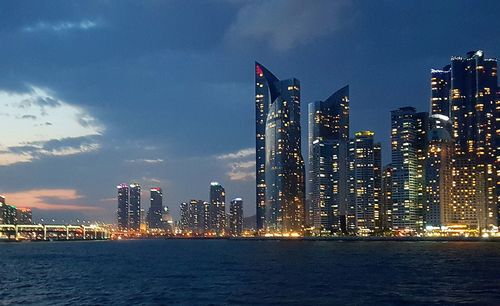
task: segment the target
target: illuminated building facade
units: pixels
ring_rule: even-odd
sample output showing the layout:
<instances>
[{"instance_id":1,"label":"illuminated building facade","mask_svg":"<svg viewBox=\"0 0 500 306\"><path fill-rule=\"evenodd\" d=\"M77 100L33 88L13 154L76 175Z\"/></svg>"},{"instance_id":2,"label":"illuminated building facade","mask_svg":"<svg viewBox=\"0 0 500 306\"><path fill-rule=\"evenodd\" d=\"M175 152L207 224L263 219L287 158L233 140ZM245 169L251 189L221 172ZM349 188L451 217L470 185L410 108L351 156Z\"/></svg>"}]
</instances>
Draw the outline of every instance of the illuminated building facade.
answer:
<instances>
[{"instance_id":1,"label":"illuminated building facade","mask_svg":"<svg viewBox=\"0 0 500 306\"><path fill-rule=\"evenodd\" d=\"M257 227L260 232L280 234L302 231L304 222L305 200L304 164L301 152L300 103L300 82L294 78L280 81L274 75L257 62L255 66L256 80L256 189L257 211Z\"/></svg>"},{"instance_id":2,"label":"illuminated building facade","mask_svg":"<svg viewBox=\"0 0 500 306\"><path fill-rule=\"evenodd\" d=\"M132 183L129 187L130 196L129 197L130 204L129 207L129 230L133 230L136 231L140 230L141 220L141 186L136 183Z\"/></svg>"},{"instance_id":3,"label":"illuminated building facade","mask_svg":"<svg viewBox=\"0 0 500 306\"><path fill-rule=\"evenodd\" d=\"M430 110L431 114L436 115L441 115L445 116L449 118L451 113L450 96L451 74L451 66L447 64L442 70L434 69L431 70L431 99Z\"/></svg>"},{"instance_id":4,"label":"illuminated building facade","mask_svg":"<svg viewBox=\"0 0 500 306\"><path fill-rule=\"evenodd\" d=\"M308 189L308 209L309 221L318 233L333 233L341 230L341 219L345 217L347 201L348 187L347 164L345 163L348 154L349 136L349 87L345 86L333 94L324 101L317 101L309 104L308 111L309 128L308 133L309 170Z\"/></svg>"},{"instance_id":5,"label":"illuminated building facade","mask_svg":"<svg viewBox=\"0 0 500 306\"><path fill-rule=\"evenodd\" d=\"M430 122L429 139L426 162L425 181L426 190L425 195L426 200L425 207L425 223L426 227L439 227L448 223L454 212L451 202L452 172L452 157L453 143L450 133L451 125L448 117L440 114L434 114L429 117Z\"/></svg>"},{"instance_id":6,"label":"illuminated building facade","mask_svg":"<svg viewBox=\"0 0 500 306\"><path fill-rule=\"evenodd\" d=\"M117 186L118 196L117 222L117 223L119 231L120 230L126 230L128 229L129 221L129 186L126 184L122 184Z\"/></svg>"},{"instance_id":7,"label":"illuminated building facade","mask_svg":"<svg viewBox=\"0 0 500 306\"><path fill-rule=\"evenodd\" d=\"M236 198L231 201L230 205L229 222L229 232L231 236L241 236L243 231L243 200L240 198Z\"/></svg>"},{"instance_id":8,"label":"illuminated building facade","mask_svg":"<svg viewBox=\"0 0 500 306\"><path fill-rule=\"evenodd\" d=\"M163 200L162 188L155 187L150 189L150 207L148 213L148 225L149 229L159 229L163 228L161 220L162 216Z\"/></svg>"},{"instance_id":9,"label":"illuminated building facade","mask_svg":"<svg viewBox=\"0 0 500 306\"><path fill-rule=\"evenodd\" d=\"M371 131L362 131L355 134L355 189L355 208L356 230L360 233L372 233L380 230L380 209L381 175L381 148L380 144L374 142L374 133Z\"/></svg>"},{"instance_id":10,"label":"illuminated building facade","mask_svg":"<svg viewBox=\"0 0 500 306\"><path fill-rule=\"evenodd\" d=\"M180 230L184 233L189 231L190 227L190 221L189 204L186 202L182 202L180 205L180 219L179 226Z\"/></svg>"},{"instance_id":11,"label":"illuminated building facade","mask_svg":"<svg viewBox=\"0 0 500 306\"><path fill-rule=\"evenodd\" d=\"M380 208L381 230L384 231L392 231L392 210L393 206L392 195L392 164L388 164L383 168L382 173L382 179Z\"/></svg>"},{"instance_id":12,"label":"illuminated building facade","mask_svg":"<svg viewBox=\"0 0 500 306\"><path fill-rule=\"evenodd\" d=\"M24 208L18 207L16 210L16 212L17 224L24 225L26 225L33 224L32 217L32 212L31 208Z\"/></svg>"},{"instance_id":13,"label":"illuminated building facade","mask_svg":"<svg viewBox=\"0 0 500 306\"><path fill-rule=\"evenodd\" d=\"M345 227L342 228L345 233L356 233L356 193L355 186L356 188L355 175L355 139L350 137L348 145L347 170L347 181L348 187L347 196L347 205L345 217Z\"/></svg>"},{"instance_id":14,"label":"illuminated building facade","mask_svg":"<svg viewBox=\"0 0 500 306\"><path fill-rule=\"evenodd\" d=\"M210 217L211 231L218 235L224 235L226 226L225 198L225 191L221 184L217 182L211 182L210 187ZM203 214L203 202L201 209Z\"/></svg>"},{"instance_id":15,"label":"illuminated building facade","mask_svg":"<svg viewBox=\"0 0 500 306\"><path fill-rule=\"evenodd\" d=\"M393 207L392 208L392 224L394 230L411 232L418 231L423 229L423 219L425 172L425 161L427 149L428 113L426 112L417 113L414 107L403 107L391 112L391 146L392 168L392 179L393 183L392 194Z\"/></svg>"},{"instance_id":16,"label":"illuminated building facade","mask_svg":"<svg viewBox=\"0 0 500 306\"><path fill-rule=\"evenodd\" d=\"M496 185L498 180L497 171L497 150L495 140L498 130L498 112L496 104L498 84L496 59L485 58L482 51L468 52L466 57L452 57L451 62L451 81L450 92L452 135L454 141L453 166L453 183L452 194L453 208L457 213L457 217L451 222L469 226L467 227L482 229L497 225L498 203Z\"/></svg>"}]
</instances>

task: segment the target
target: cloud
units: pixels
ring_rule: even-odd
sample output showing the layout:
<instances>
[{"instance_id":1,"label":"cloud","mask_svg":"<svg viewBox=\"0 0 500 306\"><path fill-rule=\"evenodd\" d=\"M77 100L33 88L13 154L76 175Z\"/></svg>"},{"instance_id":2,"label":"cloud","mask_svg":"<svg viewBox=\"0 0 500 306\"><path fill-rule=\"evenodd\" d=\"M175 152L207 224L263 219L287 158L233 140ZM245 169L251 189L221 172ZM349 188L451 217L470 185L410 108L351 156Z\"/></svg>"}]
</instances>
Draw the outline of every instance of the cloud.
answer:
<instances>
[{"instance_id":1,"label":"cloud","mask_svg":"<svg viewBox=\"0 0 500 306\"><path fill-rule=\"evenodd\" d=\"M103 208L86 205L79 203L83 198L76 190L72 189L34 189L30 190L27 190L6 194L6 199L9 204L21 207L26 207L43 210L71 211L88 212L93 212L102 210Z\"/></svg>"},{"instance_id":2,"label":"cloud","mask_svg":"<svg viewBox=\"0 0 500 306\"><path fill-rule=\"evenodd\" d=\"M226 173L230 180L237 181L245 181L255 179L255 148L246 148L234 152L218 155L214 157L218 160L221 160L225 162L225 167L229 169Z\"/></svg>"},{"instance_id":3,"label":"cloud","mask_svg":"<svg viewBox=\"0 0 500 306\"><path fill-rule=\"evenodd\" d=\"M102 23L94 20L85 19L78 22L63 21L57 22L45 22L41 21L33 25L26 26L22 28L22 31L27 33L46 32L55 32L53 33L61 32L65 32L75 30L85 31L94 29L102 25Z\"/></svg>"},{"instance_id":4,"label":"cloud","mask_svg":"<svg viewBox=\"0 0 500 306\"><path fill-rule=\"evenodd\" d=\"M138 163L155 164L162 163L165 161L162 159L157 158L159 159L140 159L126 160L126 162L131 163Z\"/></svg>"},{"instance_id":5,"label":"cloud","mask_svg":"<svg viewBox=\"0 0 500 306\"><path fill-rule=\"evenodd\" d=\"M262 1L250 1L241 6L237 14L236 20L229 28L225 35L228 42L232 44L237 45L244 41L253 40L259 42L265 42L275 49L281 51L287 51L299 45L309 43L321 37L326 36L337 30L341 27L342 21L348 1L336 1L318 0L314 1L290 0Z\"/></svg>"},{"instance_id":6,"label":"cloud","mask_svg":"<svg viewBox=\"0 0 500 306\"><path fill-rule=\"evenodd\" d=\"M100 146L98 141L105 129L96 118L83 108L61 100L48 90L32 86L25 92L20 93L0 90L0 107L5 115L0 122L0 165L9 165L21 162L27 162L47 156L60 156L84 153L98 150Z\"/></svg>"},{"instance_id":7,"label":"cloud","mask_svg":"<svg viewBox=\"0 0 500 306\"><path fill-rule=\"evenodd\" d=\"M256 155L255 154L255 149L253 148L244 148L246 149L242 149L236 152L228 153L216 156L217 159L223 160L232 159L243 158Z\"/></svg>"}]
</instances>

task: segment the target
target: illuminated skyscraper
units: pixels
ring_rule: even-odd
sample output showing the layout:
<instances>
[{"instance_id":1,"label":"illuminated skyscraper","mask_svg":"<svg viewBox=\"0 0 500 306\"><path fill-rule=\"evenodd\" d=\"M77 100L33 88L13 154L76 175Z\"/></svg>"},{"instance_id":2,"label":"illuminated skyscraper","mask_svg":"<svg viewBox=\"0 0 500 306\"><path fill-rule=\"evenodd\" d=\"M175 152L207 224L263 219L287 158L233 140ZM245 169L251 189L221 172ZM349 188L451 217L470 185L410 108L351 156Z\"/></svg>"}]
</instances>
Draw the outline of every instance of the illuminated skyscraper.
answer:
<instances>
[{"instance_id":1,"label":"illuminated skyscraper","mask_svg":"<svg viewBox=\"0 0 500 306\"><path fill-rule=\"evenodd\" d=\"M225 191L221 184L217 182L211 182L210 187L210 217L211 231L215 232L218 235L224 235L226 224L225 199Z\"/></svg>"},{"instance_id":2,"label":"illuminated skyscraper","mask_svg":"<svg viewBox=\"0 0 500 306\"><path fill-rule=\"evenodd\" d=\"M117 217L117 221L118 229L122 230L126 230L128 229L129 219L129 186L126 184L122 184L117 186L118 194L118 202Z\"/></svg>"},{"instance_id":3,"label":"illuminated skyscraper","mask_svg":"<svg viewBox=\"0 0 500 306\"><path fill-rule=\"evenodd\" d=\"M162 213L163 199L162 188L150 188L150 207L148 213L148 227L151 229L159 229L163 227L161 221Z\"/></svg>"},{"instance_id":4,"label":"illuminated skyscraper","mask_svg":"<svg viewBox=\"0 0 500 306\"><path fill-rule=\"evenodd\" d=\"M381 199L381 206L380 210L381 214L380 218L381 220L381 227L382 231L388 231L392 230L392 211L393 207L392 192L392 164L388 164L383 168L382 173Z\"/></svg>"},{"instance_id":5,"label":"illuminated skyscraper","mask_svg":"<svg viewBox=\"0 0 500 306\"><path fill-rule=\"evenodd\" d=\"M355 139L350 137L348 147L348 155L346 163L347 165L347 182L348 186L347 199L347 207L345 215L345 228L341 229L346 233L351 233L351 234L356 232L356 193L355 186L356 188L355 175Z\"/></svg>"},{"instance_id":6,"label":"illuminated skyscraper","mask_svg":"<svg viewBox=\"0 0 500 306\"><path fill-rule=\"evenodd\" d=\"M304 188L304 164L301 152L300 105L300 82L295 78L281 81L260 64L256 63L255 67L256 79L256 173L257 227L260 231L279 233L301 232L303 228L305 207Z\"/></svg>"},{"instance_id":7,"label":"illuminated skyscraper","mask_svg":"<svg viewBox=\"0 0 500 306\"><path fill-rule=\"evenodd\" d=\"M241 235L243 231L243 200L240 198L236 198L231 201L230 205L229 222L229 231L232 236L241 236Z\"/></svg>"},{"instance_id":8,"label":"illuminated skyscraper","mask_svg":"<svg viewBox=\"0 0 500 306\"><path fill-rule=\"evenodd\" d=\"M355 206L356 228L358 232L365 233L372 233L380 229L380 205L379 201L381 184L381 165L380 144L374 142L374 133L370 131L363 131L355 133Z\"/></svg>"},{"instance_id":9,"label":"illuminated skyscraper","mask_svg":"<svg viewBox=\"0 0 500 306\"><path fill-rule=\"evenodd\" d=\"M180 230L184 233L189 232L190 228L190 219L189 204L186 202L182 202L180 205L180 219L179 226Z\"/></svg>"},{"instance_id":10,"label":"illuminated skyscraper","mask_svg":"<svg viewBox=\"0 0 500 306\"><path fill-rule=\"evenodd\" d=\"M345 86L333 94L327 100L310 103L308 116L309 121L308 142L309 159L308 202L310 206L307 210L310 217L310 221L316 230L323 233L329 233L341 231L341 216L345 216L347 203L348 185L347 166L346 161L348 153L349 135L349 87Z\"/></svg>"},{"instance_id":11,"label":"illuminated skyscraper","mask_svg":"<svg viewBox=\"0 0 500 306\"><path fill-rule=\"evenodd\" d=\"M424 173L426 153L428 124L428 112L417 113L414 107L403 107L391 112L391 121L392 125L391 136L392 176L393 183L392 196L393 204L392 213L393 229L405 231L418 231L423 229L423 218L425 174Z\"/></svg>"},{"instance_id":12,"label":"illuminated skyscraper","mask_svg":"<svg viewBox=\"0 0 500 306\"><path fill-rule=\"evenodd\" d=\"M430 111L433 115L437 114L445 116L449 118L451 109L450 102L451 71L451 66L447 64L442 70L432 69L431 72L431 98Z\"/></svg>"},{"instance_id":13,"label":"illuminated skyscraper","mask_svg":"<svg viewBox=\"0 0 500 306\"><path fill-rule=\"evenodd\" d=\"M436 114L430 116L429 146L428 146L426 164L426 189L425 196L426 200L425 211L425 225L432 227L439 227L448 223L453 217L454 211L451 200L452 174L452 154L453 144L449 131L451 130L449 118L440 114Z\"/></svg>"},{"instance_id":14,"label":"illuminated skyscraper","mask_svg":"<svg viewBox=\"0 0 500 306\"><path fill-rule=\"evenodd\" d=\"M496 151L494 136L496 132L495 105L497 86L497 61L493 59L485 59L482 51L468 53L466 58L458 57L452 57L451 70L452 77L451 90L451 115L453 134L455 145L453 171L453 202L457 210L462 211L462 217L455 222L478 228L484 228L497 224L498 203L496 198L495 185L497 180L495 167Z\"/></svg>"},{"instance_id":15,"label":"illuminated skyscraper","mask_svg":"<svg viewBox=\"0 0 500 306\"><path fill-rule=\"evenodd\" d=\"M141 187L138 183L133 183L129 185L130 190L130 194L129 217L129 229L137 231L140 230L141 218L140 211L141 213Z\"/></svg>"},{"instance_id":16,"label":"illuminated skyscraper","mask_svg":"<svg viewBox=\"0 0 500 306\"><path fill-rule=\"evenodd\" d=\"M482 51L474 51L467 53L466 57L452 57L449 71L451 82L449 86L451 130L454 144L452 168L452 182L451 187L453 217L445 220L450 225L456 224L465 225L472 229L483 229L498 224L497 216L499 207L496 186L498 179L497 173L498 169L498 136L500 132L498 126L498 110L496 104L498 86L497 67L497 60L485 58ZM442 114L438 112L433 110L433 114Z\"/></svg>"}]
</instances>

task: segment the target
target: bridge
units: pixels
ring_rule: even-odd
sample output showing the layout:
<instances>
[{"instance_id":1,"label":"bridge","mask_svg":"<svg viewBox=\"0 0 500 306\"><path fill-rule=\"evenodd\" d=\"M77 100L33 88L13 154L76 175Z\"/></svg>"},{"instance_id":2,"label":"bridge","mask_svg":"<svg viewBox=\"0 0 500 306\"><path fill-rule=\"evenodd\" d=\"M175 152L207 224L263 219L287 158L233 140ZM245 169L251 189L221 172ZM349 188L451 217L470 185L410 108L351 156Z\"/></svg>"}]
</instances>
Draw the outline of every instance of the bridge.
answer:
<instances>
[{"instance_id":1,"label":"bridge","mask_svg":"<svg viewBox=\"0 0 500 306\"><path fill-rule=\"evenodd\" d=\"M36 241L59 240L105 240L109 239L111 235L108 229L97 225L65 225L43 224L11 225L13 224L0 224L0 241L16 241L29 240Z\"/></svg>"}]
</instances>

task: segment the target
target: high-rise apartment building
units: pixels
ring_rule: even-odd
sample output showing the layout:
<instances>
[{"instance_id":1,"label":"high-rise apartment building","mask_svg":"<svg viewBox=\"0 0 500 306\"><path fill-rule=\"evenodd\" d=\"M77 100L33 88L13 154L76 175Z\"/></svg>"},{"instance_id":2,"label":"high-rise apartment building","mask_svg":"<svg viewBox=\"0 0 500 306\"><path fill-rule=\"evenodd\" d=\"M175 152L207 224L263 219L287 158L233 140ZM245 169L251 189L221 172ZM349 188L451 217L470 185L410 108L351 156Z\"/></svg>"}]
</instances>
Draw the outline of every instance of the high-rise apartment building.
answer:
<instances>
[{"instance_id":1,"label":"high-rise apartment building","mask_svg":"<svg viewBox=\"0 0 500 306\"><path fill-rule=\"evenodd\" d=\"M380 144L374 142L374 133L371 131L363 131L355 133L355 171L355 208L356 228L358 233L365 234L373 233L380 230L380 209L381 175L381 150Z\"/></svg>"},{"instance_id":2,"label":"high-rise apartment building","mask_svg":"<svg viewBox=\"0 0 500 306\"><path fill-rule=\"evenodd\" d=\"M391 112L391 146L392 168L392 182L393 180L392 197L393 204L392 211L392 224L394 230L408 232L422 231L424 223L423 219L425 172L425 161L427 150L428 112L417 113L414 107L403 107Z\"/></svg>"},{"instance_id":3,"label":"high-rise apartment building","mask_svg":"<svg viewBox=\"0 0 500 306\"><path fill-rule=\"evenodd\" d=\"M117 222L118 228L120 230L128 230L129 224L129 186L126 184L121 184L117 186L118 196Z\"/></svg>"},{"instance_id":4,"label":"high-rise apartment building","mask_svg":"<svg viewBox=\"0 0 500 306\"><path fill-rule=\"evenodd\" d=\"M150 189L150 207L148 213L148 221L147 219L149 229L159 229L164 228L161 221L162 217L163 199L163 194L161 188L156 187Z\"/></svg>"},{"instance_id":5,"label":"high-rise apartment building","mask_svg":"<svg viewBox=\"0 0 500 306\"><path fill-rule=\"evenodd\" d=\"M256 118L256 174L257 228L262 233L282 234L302 231L304 222L305 200L304 164L301 152L300 103L300 82L294 78L280 81L268 70L257 62L255 66Z\"/></svg>"},{"instance_id":6,"label":"high-rise apartment building","mask_svg":"<svg viewBox=\"0 0 500 306\"><path fill-rule=\"evenodd\" d=\"M345 86L333 94L324 101L318 101L309 104L308 114L309 124L308 136L309 166L308 191L308 209L309 221L318 233L333 233L341 230L341 219L345 217L347 207L348 189L348 166L346 162L348 154L349 136L349 87Z\"/></svg>"},{"instance_id":7,"label":"high-rise apartment building","mask_svg":"<svg viewBox=\"0 0 500 306\"><path fill-rule=\"evenodd\" d=\"M229 220L229 231L230 235L235 236L241 236L243 232L243 200L240 198L236 198L231 201L230 205Z\"/></svg>"},{"instance_id":8,"label":"high-rise apartment building","mask_svg":"<svg viewBox=\"0 0 500 306\"><path fill-rule=\"evenodd\" d=\"M141 187L138 183L133 183L129 185L130 192L129 199L130 202L129 207L129 230L140 231L141 219Z\"/></svg>"},{"instance_id":9,"label":"high-rise apartment building","mask_svg":"<svg viewBox=\"0 0 500 306\"><path fill-rule=\"evenodd\" d=\"M210 203L210 230L217 235L224 235L226 226L225 198L225 190L222 185L217 182L211 182L210 187L209 201Z\"/></svg>"}]
</instances>

